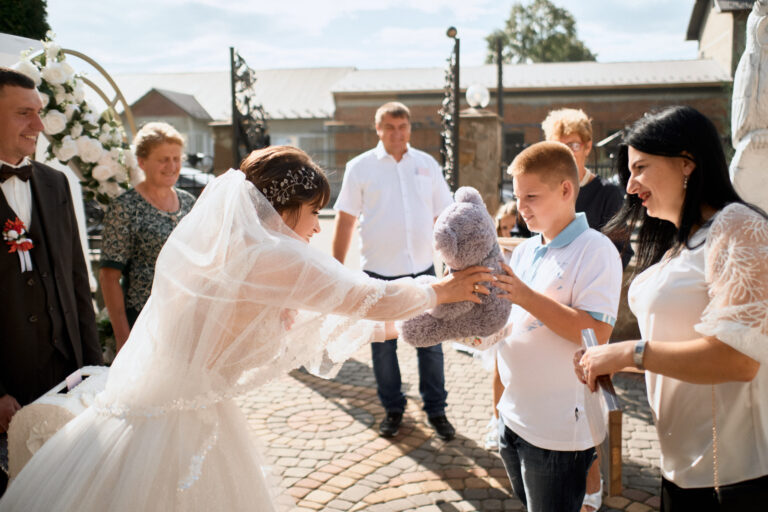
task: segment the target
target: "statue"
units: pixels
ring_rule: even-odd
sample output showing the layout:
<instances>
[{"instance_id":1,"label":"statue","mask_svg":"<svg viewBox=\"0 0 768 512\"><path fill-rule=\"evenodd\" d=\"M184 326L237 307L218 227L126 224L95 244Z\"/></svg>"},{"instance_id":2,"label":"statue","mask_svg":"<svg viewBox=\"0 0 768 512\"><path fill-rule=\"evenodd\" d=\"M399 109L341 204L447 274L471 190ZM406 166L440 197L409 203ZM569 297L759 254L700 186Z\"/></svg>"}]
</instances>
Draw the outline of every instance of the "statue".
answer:
<instances>
[{"instance_id":1,"label":"statue","mask_svg":"<svg viewBox=\"0 0 768 512\"><path fill-rule=\"evenodd\" d=\"M768 0L756 0L747 21L747 27L745 51L740 60L734 76L731 125L732 131L732 142L736 152L731 162L730 169L731 180L739 194L746 200L768 210L768 133Z\"/></svg>"}]
</instances>

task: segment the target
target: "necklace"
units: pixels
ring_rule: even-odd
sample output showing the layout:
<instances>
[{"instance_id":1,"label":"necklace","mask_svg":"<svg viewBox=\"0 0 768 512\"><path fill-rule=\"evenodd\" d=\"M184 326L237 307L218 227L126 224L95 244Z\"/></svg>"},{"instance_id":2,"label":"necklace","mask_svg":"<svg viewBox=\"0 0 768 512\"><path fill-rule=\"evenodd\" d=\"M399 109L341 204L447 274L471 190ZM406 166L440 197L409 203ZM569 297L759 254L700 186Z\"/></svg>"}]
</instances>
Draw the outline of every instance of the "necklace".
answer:
<instances>
[{"instance_id":1,"label":"necklace","mask_svg":"<svg viewBox=\"0 0 768 512\"><path fill-rule=\"evenodd\" d=\"M178 196L174 190L174 206L176 206L175 210L171 211L161 206L155 200L151 199L147 193L141 193L137 188L137 191L142 198L162 215L171 219L174 224L178 223L178 217L181 212L181 200Z\"/></svg>"}]
</instances>

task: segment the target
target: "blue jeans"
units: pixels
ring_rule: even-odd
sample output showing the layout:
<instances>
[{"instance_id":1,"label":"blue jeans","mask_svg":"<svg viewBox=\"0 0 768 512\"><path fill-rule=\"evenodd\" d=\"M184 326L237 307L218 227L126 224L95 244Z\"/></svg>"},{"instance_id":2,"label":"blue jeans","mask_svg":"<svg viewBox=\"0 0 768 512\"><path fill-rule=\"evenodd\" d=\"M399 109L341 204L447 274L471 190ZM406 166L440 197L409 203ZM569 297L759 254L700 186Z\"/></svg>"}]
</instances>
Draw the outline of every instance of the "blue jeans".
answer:
<instances>
[{"instance_id":1,"label":"blue jeans","mask_svg":"<svg viewBox=\"0 0 768 512\"><path fill-rule=\"evenodd\" d=\"M586 489L586 479L588 471L595 457L595 449L591 448L583 451L556 451L539 448L526 441L504 425L503 421L499 419L500 446L499 451L515 494L527 508L528 512L580 512Z\"/></svg>"},{"instance_id":2,"label":"blue jeans","mask_svg":"<svg viewBox=\"0 0 768 512\"><path fill-rule=\"evenodd\" d=\"M404 412L406 404L406 398L402 390L402 383L399 363L397 357L397 339L391 339L381 343L371 343L371 350L374 375L376 379L378 396L383 406L387 412ZM441 343L430 347L417 348L418 367L420 380L419 389L423 402L423 408L428 417L445 415L447 393L445 386L443 353ZM435 275L434 266L418 274L402 276L383 276L369 271L365 272L370 276L378 279L389 280L398 279L402 277L415 277L421 275Z\"/></svg>"}]
</instances>

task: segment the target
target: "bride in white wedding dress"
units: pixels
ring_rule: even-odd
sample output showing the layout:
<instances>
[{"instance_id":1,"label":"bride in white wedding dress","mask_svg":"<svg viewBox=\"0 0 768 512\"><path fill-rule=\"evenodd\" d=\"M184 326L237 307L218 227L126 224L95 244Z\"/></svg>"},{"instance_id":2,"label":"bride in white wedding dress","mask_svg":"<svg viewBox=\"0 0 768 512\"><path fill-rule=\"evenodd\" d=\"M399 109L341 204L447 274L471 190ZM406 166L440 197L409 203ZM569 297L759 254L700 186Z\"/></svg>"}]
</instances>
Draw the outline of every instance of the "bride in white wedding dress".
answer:
<instances>
[{"instance_id":1,"label":"bride in white wedding dress","mask_svg":"<svg viewBox=\"0 0 768 512\"><path fill-rule=\"evenodd\" d=\"M432 284L418 284L411 279L385 283L352 271L306 244L318 227L317 211L329 201L329 185L321 170L299 149L277 146L253 152L238 170L231 170L209 184L195 206L174 231L158 257L152 293L127 342L112 365L106 387L89 409L66 425L33 456L0 500L0 511L275 511L275 486L269 485L257 450L252 445L245 418L231 399L302 365L316 373L329 375L365 342L385 339L385 322L407 318L443 302L481 301L476 294L489 292L481 283L494 279L485 267L473 267Z\"/></svg>"}]
</instances>

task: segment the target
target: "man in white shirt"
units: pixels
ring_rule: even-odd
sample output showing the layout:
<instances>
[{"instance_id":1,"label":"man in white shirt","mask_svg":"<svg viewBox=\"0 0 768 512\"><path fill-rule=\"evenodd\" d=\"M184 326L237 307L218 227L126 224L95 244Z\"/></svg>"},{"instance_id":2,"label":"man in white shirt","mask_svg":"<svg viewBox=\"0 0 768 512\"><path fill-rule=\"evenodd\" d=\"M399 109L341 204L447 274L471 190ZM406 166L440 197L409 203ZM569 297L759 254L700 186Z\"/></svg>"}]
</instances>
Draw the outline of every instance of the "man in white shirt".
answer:
<instances>
[{"instance_id":1,"label":"man in white shirt","mask_svg":"<svg viewBox=\"0 0 768 512\"><path fill-rule=\"evenodd\" d=\"M0 281L4 285L0 297L0 454L4 453L7 429L13 415L23 406L31 402L60 382L68 375L85 364L102 364L101 350L97 335L87 272L67 178L61 173L28 158L35 152L37 138L43 129L39 115L43 104L31 78L10 69L0 67L0 228L3 232L3 248L0 252ZM0 470L0 496L4 492L7 481L6 473Z\"/></svg>"},{"instance_id":2,"label":"man in white shirt","mask_svg":"<svg viewBox=\"0 0 768 512\"><path fill-rule=\"evenodd\" d=\"M453 201L439 165L429 154L412 148L409 143L411 133L410 112L406 106L396 101L381 105L375 115L375 124L379 142L377 146L351 160L347 165L340 193L334 207L338 211L333 238L333 256L343 263L348 250L353 228L357 220L361 244L361 262L363 270L372 277L388 280L434 274L432 247L432 232L434 221L443 209ZM407 400L401 389L401 379L395 338L381 343L372 343L372 359L378 395L387 413L379 428L381 437L394 437L398 432ZM445 416L446 398L442 349L439 345L417 349L421 394L428 419L441 439L450 440L455 436L455 430Z\"/></svg>"}]
</instances>

